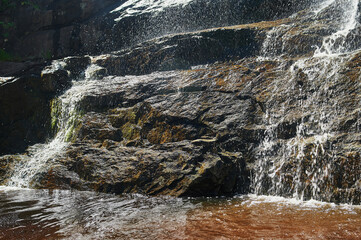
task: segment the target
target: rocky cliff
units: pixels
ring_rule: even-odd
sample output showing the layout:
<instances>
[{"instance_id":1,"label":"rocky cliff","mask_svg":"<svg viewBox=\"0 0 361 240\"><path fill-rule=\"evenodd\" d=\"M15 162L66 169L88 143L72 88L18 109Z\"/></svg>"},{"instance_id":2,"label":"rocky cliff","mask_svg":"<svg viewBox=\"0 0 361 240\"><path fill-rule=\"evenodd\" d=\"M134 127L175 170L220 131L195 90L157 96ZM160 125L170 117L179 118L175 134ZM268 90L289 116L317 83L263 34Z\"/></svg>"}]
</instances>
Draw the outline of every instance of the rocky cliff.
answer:
<instances>
[{"instance_id":1,"label":"rocky cliff","mask_svg":"<svg viewBox=\"0 0 361 240\"><path fill-rule=\"evenodd\" d=\"M96 54L112 51L131 46L140 42L169 33L173 33L246 23L264 20L268 20L285 17L307 5L312 1L272 0L216 0L212 1L202 0L168 1L164 0L158 1L139 1L109 0L104 1L90 0L35 0L27 1L13 0L0 2L0 37L1 58L18 60L52 59L71 55Z\"/></svg>"},{"instance_id":2,"label":"rocky cliff","mask_svg":"<svg viewBox=\"0 0 361 240\"><path fill-rule=\"evenodd\" d=\"M3 117L4 134L2 148L4 153L14 149L24 149L25 143L19 148L15 144L19 136L8 130L11 126L18 130L14 122L21 124L21 119L42 118L31 123L42 123L44 131L38 126L23 126L40 134L56 135L50 144L32 146L25 155L2 156L0 178L3 184L16 185L14 179L26 178L30 186L38 188L70 188L118 193L141 193L153 195L192 196L213 196L252 192L262 194L360 204L361 200L361 170L360 153L361 149L360 118L361 95L360 76L361 45L358 37L359 25L358 1L350 1L342 8L331 0L306 9L290 17L282 19L168 35L150 40L107 54L66 58L55 61L33 77L37 85L23 85L20 78L6 79L0 89L8 94L2 101L3 112L8 111L17 103L11 99L19 94L5 90L13 84L24 86L23 96L30 95L21 114L9 114L1 116L14 116L11 122L8 117Z\"/></svg>"}]
</instances>

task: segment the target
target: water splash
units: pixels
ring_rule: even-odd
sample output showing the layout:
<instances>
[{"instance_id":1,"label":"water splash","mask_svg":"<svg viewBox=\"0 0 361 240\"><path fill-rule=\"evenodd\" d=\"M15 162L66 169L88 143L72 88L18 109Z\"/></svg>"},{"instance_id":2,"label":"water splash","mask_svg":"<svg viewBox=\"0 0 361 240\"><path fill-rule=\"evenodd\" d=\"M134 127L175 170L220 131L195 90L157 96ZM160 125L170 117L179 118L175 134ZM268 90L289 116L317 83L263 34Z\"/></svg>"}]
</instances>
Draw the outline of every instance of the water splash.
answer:
<instances>
[{"instance_id":1,"label":"water splash","mask_svg":"<svg viewBox=\"0 0 361 240\"><path fill-rule=\"evenodd\" d=\"M325 1L320 1L322 2L318 4L313 11L313 12L316 16L321 12L327 8L337 0L327 0Z\"/></svg>"},{"instance_id":2,"label":"water splash","mask_svg":"<svg viewBox=\"0 0 361 240\"><path fill-rule=\"evenodd\" d=\"M26 156L22 156L22 161L15 167L13 175L7 182L7 186L14 187L21 187L28 188L32 186L32 182L36 176L38 174L42 171L47 170L54 158L61 156L69 144L74 131L74 129L77 119L80 115L77 103L79 102L92 84L92 80L93 72L99 69L91 65L84 74L88 77L84 79L73 81L73 87L66 91L64 94L57 98L53 104L52 119L53 117L52 123L55 124L58 131L55 137L47 143L34 145L28 148L28 153ZM53 61L52 65L44 71L51 72L65 67L66 63L62 61Z\"/></svg>"},{"instance_id":3,"label":"water splash","mask_svg":"<svg viewBox=\"0 0 361 240\"><path fill-rule=\"evenodd\" d=\"M142 13L142 14L147 13L155 13L163 11L166 8L181 6L182 6L186 5L192 1L193 0L129 0L124 3L115 9L110 12L112 13L119 12L120 16L119 17L115 19L115 21L119 21L123 19L124 18L128 17Z\"/></svg>"},{"instance_id":4,"label":"water splash","mask_svg":"<svg viewBox=\"0 0 361 240\"><path fill-rule=\"evenodd\" d=\"M321 2L312 12L302 14L314 22L304 30L314 29L328 25L330 34L323 37L320 47L315 47L312 57L299 57L280 77L281 81L272 83L270 104L264 118L267 127L264 138L257 151L257 163L256 172L253 178L253 187L256 194L277 195L305 199L330 200L334 178L333 173L337 167L336 158L336 152L331 140L337 133L333 127L338 124L340 116L347 114L347 110L339 107L339 102L333 96L335 79L342 79L342 71L346 62L350 61L360 49L354 37L359 26L358 0L350 0L340 1L330 0ZM259 60L275 60L280 62L287 61L292 57L284 46L290 38L292 29L301 27L294 24L289 25L285 24L271 30L268 34L264 43ZM292 103L298 111L289 112L290 99L298 99ZM281 131L292 131L292 136L279 136ZM330 22L329 16L333 14L337 17ZM302 23L302 16L292 16L299 19ZM297 92L299 96L288 96Z\"/></svg>"},{"instance_id":5,"label":"water splash","mask_svg":"<svg viewBox=\"0 0 361 240\"><path fill-rule=\"evenodd\" d=\"M321 11L327 8L338 8L338 11L340 11L339 27L336 32L324 38L323 41L322 46L315 51L314 57L327 57L338 56L347 53L351 50L352 46L350 45L353 41L349 41L351 35L357 37L353 31L356 30L359 25L358 18L359 13L358 9L359 1L357 0L345 0L338 2L340 1L327 1L327 4L323 7Z\"/></svg>"},{"instance_id":6,"label":"water splash","mask_svg":"<svg viewBox=\"0 0 361 240\"><path fill-rule=\"evenodd\" d=\"M128 93L133 94L129 89L135 89L141 84L146 84L157 79L163 79L163 83L157 81L159 90L162 84L166 85L167 79L172 78L177 82L181 82L177 73L173 71L167 72L155 72L151 74L142 76L106 76L105 69L95 64L92 64L88 66L83 75L84 79L77 79L72 82L72 87L53 101L52 118L52 123L57 130L56 136L46 144L37 144L28 148L28 154L19 156L23 159L15 167L12 177L7 182L6 186L28 188L35 187L38 183L37 176L48 172L52 166L57 166L56 161L59 157L64 156L66 150L72 141L76 139L77 133L78 120L83 116L84 107L88 104L93 104L86 102L82 102L86 96L97 96L111 94L115 92L120 94L124 89L124 94ZM54 61L53 64L47 71L54 71L65 67L65 62ZM108 56L104 55L92 59L93 63L100 58ZM137 98L137 96L127 96L130 98Z\"/></svg>"}]
</instances>

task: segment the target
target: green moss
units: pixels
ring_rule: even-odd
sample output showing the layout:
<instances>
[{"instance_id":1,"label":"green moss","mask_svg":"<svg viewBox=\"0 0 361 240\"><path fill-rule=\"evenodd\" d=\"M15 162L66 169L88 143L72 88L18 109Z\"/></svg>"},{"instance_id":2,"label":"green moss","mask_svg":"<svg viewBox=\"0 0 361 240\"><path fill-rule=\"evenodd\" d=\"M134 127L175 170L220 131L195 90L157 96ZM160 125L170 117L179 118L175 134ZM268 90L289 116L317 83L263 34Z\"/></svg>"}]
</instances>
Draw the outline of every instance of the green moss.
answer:
<instances>
[{"instance_id":1,"label":"green moss","mask_svg":"<svg viewBox=\"0 0 361 240\"><path fill-rule=\"evenodd\" d=\"M56 133L58 130L59 117L61 113L61 101L58 101L60 100L56 98L50 101L52 102L50 104L51 108L51 130Z\"/></svg>"},{"instance_id":2,"label":"green moss","mask_svg":"<svg viewBox=\"0 0 361 240\"><path fill-rule=\"evenodd\" d=\"M7 52L3 49L0 49L0 61L12 61L14 58Z\"/></svg>"},{"instance_id":3,"label":"green moss","mask_svg":"<svg viewBox=\"0 0 361 240\"><path fill-rule=\"evenodd\" d=\"M128 111L127 114L127 119L131 122L135 123L136 119L136 113L133 111Z\"/></svg>"},{"instance_id":4,"label":"green moss","mask_svg":"<svg viewBox=\"0 0 361 240\"><path fill-rule=\"evenodd\" d=\"M40 10L40 6L32 1L28 1L14 0L0 0L0 12L4 11L8 11L14 9L15 9L19 6L29 6L33 8L33 9Z\"/></svg>"},{"instance_id":5,"label":"green moss","mask_svg":"<svg viewBox=\"0 0 361 240\"><path fill-rule=\"evenodd\" d=\"M83 117L85 113L82 111L75 111L70 118L68 124L67 123L68 129L67 128L66 131L65 141L68 142L74 142L76 139L80 130L82 125L80 121L78 120ZM60 124L61 117L62 111L62 105L61 101L57 98L56 98L52 100L51 100L50 104L51 108L51 129L55 134L59 132L60 128L59 124Z\"/></svg>"},{"instance_id":6,"label":"green moss","mask_svg":"<svg viewBox=\"0 0 361 240\"><path fill-rule=\"evenodd\" d=\"M73 120L71 124L71 128L67 131L67 133L65 137L65 141L68 142L75 142L75 141L77 138L79 132L82 126L82 125L78 119L74 120Z\"/></svg>"},{"instance_id":7,"label":"green moss","mask_svg":"<svg viewBox=\"0 0 361 240\"><path fill-rule=\"evenodd\" d=\"M136 119L137 117L134 108L130 108L132 109L114 109L110 111L112 115L109 116L109 119L112 125L115 127L121 128L124 124L129 123L135 124L136 123Z\"/></svg>"},{"instance_id":8,"label":"green moss","mask_svg":"<svg viewBox=\"0 0 361 240\"><path fill-rule=\"evenodd\" d=\"M21 1L21 5L26 5L30 6L35 9L37 10L41 10L40 9L39 5L36 4L31 1Z\"/></svg>"},{"instance_id":9,"label":"green moss","mask_svg":"<svg viewBox=\"0 0 361 240\"><path fill-rule=\"evenodd\" d=\"M122 134L125 139L129 140L133 140L140 137L140 132L138 126L134 124L127 122L129 123L124 124L122 128Z\"/></svg>"},{"instance_id":10,"label":"green moss","mask_svg":"<svg viewBox=\"0 0 361 240\"><path fill-rule=\"evenodd\" d=\"M83 126L81 121L80 120L84 115L85 113L82 111L78 111L76 112L75 112L70 121L68 125L70 126L69 130L67 132L65 139L66 142L75 142L82 127Z\"/></svg>"}]
</instances>

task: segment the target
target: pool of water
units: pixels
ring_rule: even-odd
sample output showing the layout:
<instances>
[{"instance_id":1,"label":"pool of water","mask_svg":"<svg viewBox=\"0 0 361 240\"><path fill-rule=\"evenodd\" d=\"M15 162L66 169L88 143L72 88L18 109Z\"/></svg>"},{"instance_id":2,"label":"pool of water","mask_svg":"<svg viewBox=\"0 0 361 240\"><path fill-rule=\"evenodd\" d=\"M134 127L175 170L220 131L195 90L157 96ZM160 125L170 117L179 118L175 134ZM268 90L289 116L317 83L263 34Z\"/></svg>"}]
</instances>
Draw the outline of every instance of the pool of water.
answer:
<instances>
[{"instance_id":1,"label":"pool of water","mask_svg":"<svg viewBox=\"0 0 361 240\"><path fill-rule=\"evenodd\" d=\"M230 198L186 199L163 197L150 197L139 195L118 196L107 194L99 194L90 192L37 190L8 188L0 188L0 239L14 240L23 239L312 239L361 239L361 206L339 205L310 201L305 202L285 198L248 195Z\"/></svg>"}]
</instances>

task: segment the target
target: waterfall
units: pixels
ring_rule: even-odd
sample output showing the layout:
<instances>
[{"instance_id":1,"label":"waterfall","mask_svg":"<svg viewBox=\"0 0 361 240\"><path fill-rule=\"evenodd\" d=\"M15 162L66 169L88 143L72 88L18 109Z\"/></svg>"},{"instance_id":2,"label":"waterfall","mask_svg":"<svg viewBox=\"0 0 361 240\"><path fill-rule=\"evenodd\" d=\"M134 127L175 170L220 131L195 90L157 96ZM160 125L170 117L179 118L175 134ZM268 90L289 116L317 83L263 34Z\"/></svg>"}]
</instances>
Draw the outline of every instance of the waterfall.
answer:
<instances>
[{"instance_id":1,"label":"waterfall","mask_svg":"<svg viewBox=\"0 0 361 240\"><path fill-rule=\"evenodd\" d=\"M359 0L353 0L339 1L333 0L335 1L329 1L327 5L322 8L338 8L341 13L341 19L339 19L339 23L337 31L329 36L325 37L323 40L322 46L315 51L314 57L331 57L334 55L338 56L346 53L352 49L352 41L349 41L351 36L356 37L356 35L352 32L358 27L359 23L357 19L359 14L358 10ZM321 12L317 11L317 15Z\"/></svg>"},{"instance_id":2,"label":"waterfall","mask_svg":"<svg viewBox=\"0 0 361 240\"><path fill-rule=\"evenodd\" d=\"M105 69L93 63L91 63L80 77L72 81L72 87L66 91L60 96L53 100L52 113L52 125L56 125L57 132L55 137L48 142L43 144L37 144L28 148L28 153L25 155L20 155L21 160L14 168L11 178L7 181L6 185L10 187L32 188L37 186L37 175L47 174L50 169L57 165L56 160L60 157L65 155L67 149L76 136L76 128L79 120L82 116L82 106L81 101L87 96L96 96L100 94L105 94L114 91L114 89L122 90L123 89L131 89L140 82L145 84L155 78L165 78L170 76L174 78L177 77L170 72L163 73L157 72L143 76L108 76L103 78L102 73ZM57 60L52 62L52 66L44 71L48 71L52 72L65 67L66 63L60 60ZM102 56L92 57L92 62L95 62L107 55L100 55Z\"/></svg>"},{"instance_id":3,"label":"waterfall","mask_svg":"<svg viewBox=\"0 0 361 240\"><path fill-rule=\"evenodd\" d=\"M76 79L72 81L73 86L63 94L53 101L52 111L52 122L58 130L55 137L47 143L39 144L29 147L27 156L22 156L22 161L16 165L12 177L7 181L7 186L14 187L23 187L28 188L33 186L33 182L36 175L48 169L55 158L62 155L68 146L72 136L77 119L80 113L77 105L84 95L95 82L92 73L97 70L96 65L92 65L85 72L83 79ZM65 62L58 60L54 60L51 67L45 70L51 72L63 68L66 64Z\"/></svg>"},{"instance_id":4,"label":"waterfall","mask_svg":"<svg viewBox=\"0 0 361 240\"><path fill-rule=\"evenodd\" d=\"M70 88L54 100L52 106L52 125L57 128L56 136L47 143L34 145L28 149L28 154L20 156L21 160L14 168L12 176L6 184L13 187L36 187L37 180L49 173L52 167L63 164L58 160L69 155L76 132L81 117L109 118L105 110L116 108L132 108L139 103L149 104L167 121L175 121L179 124L191 125L191 135L151 142L148 138L151 131L166 131L153 123L149 126L149 132L139 135L140 143L118 138L115 142L122 149L135 144L137 148L153 146L158 151L158 144L188 141L190 147L196 143L209 141L216 145L222 145L222 134L232 129L246 129L255 134L248 139L240 134L231 146L225 145L225 149L212 147L212 155L222 154L215 151L240 151L226 157L243 161L242 155L248 154L245 165L250 168L241 177L246 179L251 171L251 189L255 194L284 196L303 200L312 199L336 202L333 195L340 156L344 149L338 143L343 140L339 128L343 119L351 111L359 117L361 109L355 109L355 103L345 107L347 99L334 97L346 93L347 83L343 79L352 59L360 55L361 42L358 38L360 28L359 0L326 0L318 3L281 21L271 21L271 25L260 23L254 29L250 23L248 31L236 25L236 33L254 34L259 56L247 55L244 59L230 60L229 65L240 64L234 69L212 69L223 65L218 62L200 67L194 65L207 63L206 47L199 52L198 45L194 47L195 55L199 54L201 60L188 59L190 45L198 44L194 39L199 39L200 45L209 35L209 43L228 41L228 33L233 35L232 28L226 30L225 39L216 37L226 29L206 30L199 33L189 33L154 39L131 48L92 58L91 63L79 79L74 79ZM233 108L216 116L205 114L209 111L217 111L226 105L215 105L220 93L237 98L237 103L247 101L255 117L237 122L240 117ZM121 15L116 21L133 13L123 9L130 6L138 11L157 11L168 6L187 5L191 0L180 0L175 2L165 1L129 1L114 11ZM194 112L198 115L190 120L183 115L182 104L188 106L183 97L184 92L201 104ZM92 105L86 110L95 110L99 106L81 102L91 99L100 102L101 113L83 115L84 104ZM216 52L219 51L222 61L228 57L230 50L220 47L215 52L214 60L219 60ZM56 60L48 71L66 68L66 61ZM195 74L193 79L180 70L156 72L161 69L168 70L193 66L188 74ZM196 75L197 68L218 72L217 78L212 78L212 74ZM103 147L102 139L80 139L75 143L99 140L99 149ZM120 131L119 135L126 131L120 123L111 127ZM126 123L140 129L145 126L124 119ZM205 130L202 134L195 133L200 122ZM135 96L140 90L146 93L139 99ZM361 85L360 76L351 83ZM228 46L239 45L245 44L231 41ZM177 101L170 102L172 94L176 94ZM97 71L104 72L106 76L97 77ZM120 76L129 72L140 76ZM246 151L238 147L238 141L246 147ZM201 168L194 163L192 170ZM183 42L188 38L192 39L191 43ZM254 87L247 82L261 85ZM159 108L167 101L166 108ZM173 115L172 110L182 113ZM178 146L169 144L169 149ZM180 105L172 109L172 104ZM240 79L245 76L253 79ZM156 61L151 55L159 57ZM160 96L170 97L162 100ZM249 182L245 181L247 191ZM341 188L346 191L352 187ZM341 198L352 201L346 196ZM242 64L249 65L241 69ZM229 83L229 88L222 89ZM209 93L206 99L201 98Z\"/></svg>"},{"instance_id":5,"label":"waterfall","mask_svg":"<svg viewBox=\"0 0 361 240\"><path fill-rule=\"evenodd\" d=\"M272 90L273 98L264 119L267 128L264 139L256 152L257 158L257 169L253 179L253 187L256 194L280 195L302 199L330 200L331 185L335 184L331 173L337 168L335 147L331 140L337 133L334 128L341 116L347 113L346 109L340 108L338 102L333 96L334 81L341 78L340 73L346 62L354 57L359 47L355 41L360 25L359 21L358 0L328 0L320 3L307 17L312 19L312 27L318 24L329 24L332 33L323 37L321 46L314 46L313 56L298 58L289 68L283 67L284 74L279 77L283 80L273 83ZM288 61L291 56L281 48L290 36L286 33L293 30L294 24L279 26L270 31L264 43L259 60L275 60L281 62ZM289 127L294 126L294 136L281 139L277 136L280 127ZM285 108L291 104L292 98L297 100L294 104L299 110L292 113L286 112ZM328 23L330 15L336 17ZM299 96L290 96L296 91ZM296 15L291 18L303 18Z\"/></svg>"}]
</instances>

